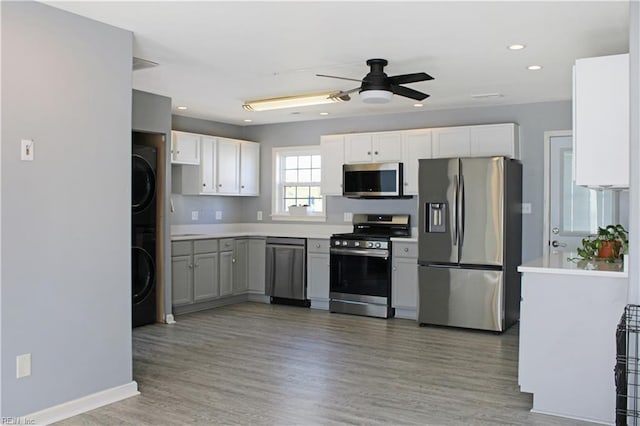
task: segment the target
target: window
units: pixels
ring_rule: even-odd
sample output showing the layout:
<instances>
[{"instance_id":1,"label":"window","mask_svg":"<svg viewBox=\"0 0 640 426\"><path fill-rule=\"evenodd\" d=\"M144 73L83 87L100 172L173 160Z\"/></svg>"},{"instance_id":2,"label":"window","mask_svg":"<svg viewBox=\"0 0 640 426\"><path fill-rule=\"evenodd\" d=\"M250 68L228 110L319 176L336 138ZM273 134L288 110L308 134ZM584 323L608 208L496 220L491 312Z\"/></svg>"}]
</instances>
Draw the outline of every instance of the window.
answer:
<instances>
[{"instance_id":1,"label":"window","mask_svg":"<svg viewBox=\"0 0 640 426\"><path fill-rule=\"evenodd\" d=\"M303 147L283 147L273 148L273 173L274 179L273 186L272 217L277 220L285 220L293 217L297 220L325 220L325 200L321 193L321 158L319 146L305 146Z\"/></svg>"}]
</instances>

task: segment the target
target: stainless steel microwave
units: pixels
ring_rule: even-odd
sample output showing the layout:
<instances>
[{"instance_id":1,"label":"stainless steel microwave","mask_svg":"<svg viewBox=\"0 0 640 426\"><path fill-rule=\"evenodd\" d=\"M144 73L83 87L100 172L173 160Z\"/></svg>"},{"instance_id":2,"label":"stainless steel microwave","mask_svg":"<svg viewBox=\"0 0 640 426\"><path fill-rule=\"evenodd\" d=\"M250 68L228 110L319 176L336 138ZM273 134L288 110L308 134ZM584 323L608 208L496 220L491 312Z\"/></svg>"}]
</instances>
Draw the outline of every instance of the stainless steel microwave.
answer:
<instances>
[{"instance_id":1,"label":"stainless steel microwave","mask_svg":"<svg viewBox=\"0 0 640 426\"><path fill-rule=\"evenodd\" d=\"M355 198L360 198L403 197L403 163L399 162L391 163L348 164L343 165L343 196Z\"/></svg>"}]
</instances>

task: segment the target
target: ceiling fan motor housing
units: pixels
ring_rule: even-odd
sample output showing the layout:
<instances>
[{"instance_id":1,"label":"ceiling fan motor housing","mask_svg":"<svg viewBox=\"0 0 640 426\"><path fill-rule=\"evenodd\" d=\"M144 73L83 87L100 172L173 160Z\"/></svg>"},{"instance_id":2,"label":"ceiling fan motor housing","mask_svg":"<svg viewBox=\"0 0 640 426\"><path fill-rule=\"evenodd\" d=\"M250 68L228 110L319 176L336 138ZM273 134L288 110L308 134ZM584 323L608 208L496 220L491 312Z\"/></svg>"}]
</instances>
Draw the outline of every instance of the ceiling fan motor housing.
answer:
<instances>
[{"instance_id":1,"label":"ceiling fan motor housing","mask_svg":"<svg viewBox=\"0 0 640 426\"><path fill-rule=\"evenodd\" d=\"M386 103L391 100L393 93L391 89L391 84L389 83L387 74L383 70L388 63L388 61L384 59L370 59L365 62L370 68L370 72L363 78L361 87L359 92L363 102L368 103Z\"/></svg>"}]
</instances>

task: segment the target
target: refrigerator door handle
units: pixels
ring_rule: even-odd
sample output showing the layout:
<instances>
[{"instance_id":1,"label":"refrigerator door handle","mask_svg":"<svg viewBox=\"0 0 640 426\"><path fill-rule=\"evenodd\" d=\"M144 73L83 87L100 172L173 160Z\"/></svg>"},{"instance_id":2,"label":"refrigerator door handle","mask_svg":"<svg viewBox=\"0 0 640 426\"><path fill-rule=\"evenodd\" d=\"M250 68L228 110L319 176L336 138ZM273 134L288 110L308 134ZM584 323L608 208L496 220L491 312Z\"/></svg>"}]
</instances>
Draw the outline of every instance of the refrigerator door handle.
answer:
<instances>
[{"instance_id":1,"label":"refrigerator door handle","mask_svg":"<svg viewBox=\"0 0 640 426\"><path fill-rule=\"evenodd\" d=\"M461 246L463 245L464 237L465 209L465 194L464 181L464 177L461 173L459 183L459 191L460 193L458 198L459 208L458 220L459 220L458 226L459 232L458 230L459 236L459 242Z\"/></svg>"},{"instance_id":2,"label":"refrigerator door handle","mask_svg":"<svg viewBox=\"0 0 640 426\"><path fill-rule=\"evenodd\" d=\"M456 247L459 239L458 220L459 215L458 208L459 184L458 175L454 175L454 190L453 194L454 200L453 199L452 217L453 215L452 221L454 229L454 236L453 245Z\"/></svg>"}]
</instances>

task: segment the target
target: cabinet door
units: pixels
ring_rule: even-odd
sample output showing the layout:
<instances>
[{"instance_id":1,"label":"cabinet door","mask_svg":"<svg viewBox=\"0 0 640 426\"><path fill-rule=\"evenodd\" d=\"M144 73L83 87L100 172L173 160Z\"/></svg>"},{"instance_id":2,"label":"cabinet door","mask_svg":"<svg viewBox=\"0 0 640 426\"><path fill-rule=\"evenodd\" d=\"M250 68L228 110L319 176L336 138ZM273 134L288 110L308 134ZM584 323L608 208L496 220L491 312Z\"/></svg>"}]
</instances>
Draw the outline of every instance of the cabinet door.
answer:
<instances>
[{"instance_id":1,"label":"cabinet door","mask_svg":"<svg viewBox=\"0 0 640 426\"><path fill-rule=\"evenodd\" d=\"M400 132L395 133L375 133L371 135L372 141L372 162L397 162L402 161L402 136Z\"/></svg>"},{"instance_id":2,"label":"cabinet door","mask_svg":"<svg viewBox=\"0 0 640 426\"><path fill-rule=\"evenodd\" d=\"M194 296L193 298L195 302L211 299L219 296L218 283L218 254L215 253L194 254Z\"/></svg>"},{"instance_id":3,"label":"cabinet door","mask_svg":"<svg viewBox=\"0 0 640 426\"><path fill-rule=\"evenodd\" d=\"M176 131L172 131L172 141L171 145L172 156L171 163L186 164L198 165L200 162L200 135L189 133Z\"/></svg>"},{"instance_id":4,"label":"cabinet door","mask_svg":"<svg viewBox=\"0 0 640 426\"><path fill-rule=\"evenodd\" d=\"M392 304L394 308L417 309L417 285L418 281L417 258L395 258L393 263L392 280Z\"/></svg>"},{"instance_id":5,"label":"cabinet door","mask_svg":"<svg viewBox=\"0 0 640 426\"><path fill-rule=\"evenodd\" d=\"M214 194L216 191L215 167L216 145L216 138L202 137L201 144L201 162L200 166L201 184L200 192L204 194Z\"/></svg>"},{"instance_id":6,"label":"cabinet door","mask_svg":"<svg viewBox=\"0 0 640 426\"><path fill-rule=\"evenodd\" d=\"M329 254L309 253L307 259L307 279L308 293L307 295L309 299L318 299L326 301L329 300L329 278L330 274L329 263Z\"/></svg>"},{"instance_id":7,"label":"cabinet door","mask_svg":"<svg viewBox=\"0 0 640 426\"><path fill-rule=\"evenodd\" d=\"M372 158L373 154L372 149L372 138L371 134L351 134L349 135L345 135L345 157L344 159L346 164L355 163L369 163L373 161Z\"/></svg>"},{"instance_id":8,"label":"cabinet door","mask_svg":"<svg viewBox=\"0 0 640 426\"><path fill-rule=\"evenodd\" d=\"M442 158L465 157L470 156L470 133L468 127L457 127L453 128L434 129L432 132L433 137L432 154L432 158Z\"/></svg>"},{"instance_id":9,"label":"cabinet door","mask_svg":"<svg viewBox=\"0 0 640 426\"><path fill-rule=\"evenodd\" d=\"M321 137L321 159L322 163L321 174L321 191L323 195L342 195L342 168L344 161L344 135L328 135Z\"/></svg>"},{"instance_id":10,"label":"cabinet door","mask_svg":"<svg viewBox=\"0 0 640 426\"><path fill-rule=\"evenodd\" d=\"M629 162L627 158L629 151L629 54L581 59L576 61L574 72L574 138L575 180L577 185L593 187L612 187L625 188L629 186Z\"/></svg>"},{"instance_id":11,"label":"cabinet door","mask_svg":"<svg viewBox=\"0 0 640 426\"><path fill-rule=\"evenodd\" d=\"M259 195L260 158L260 144L252 142L242 142L240 146L240 195Z\"/></svg>"},{"instance_id":12,"label":"cabinet door","mask_svg":"<svg viewBox=\"0 0 640 426\"><path fill-rule=\"evenodd\" d=\"M266 240L262 239L249 239L248 258L248 283L250 292L263 295L265 294L265 280L266 244Z\"/></svg>"},{"instance_id":13,"label":"cabinet door","mask_svg":"<svg viewBox=\"0 0 640 426\"><path fill-rule=\"evenodd\" d=\"M239 194L239 164L240 144L236 141L221 138L217 140L216 177L218 194Z\"/></svg>"},{"instance_id":14,"label":"cabinet door","mask_svg":"<svg viewBox=\"0 0 640 426\"><path fill-rule=\"evenodd\" d=\"M431 158L431 150L432 144L431 135L431 131L427 130L422 130L418 131L411 131L403 133L403 140L402 144L403 150L403 154L404 192L405 195L414 195L418 194L418 177L419 159L426 159Z\"/></svg>"},{"instance_id":15,"label":"cabinet door","mask_svg":"<svg viewBox=\"0 0 640 426\"><path fill-rule=\"evenodd\" d=\"M227 296L233 294L233 267L234 251L223 251L219 253L219 278L220 296Z\"/></svg>"},{"instance_id":16,"label":"cabinet door","mask_svg":"<svg viewBox=\"0 0 640 426\"><path fill-rule=\"evenodd\" d=\"M193 267L191 255L172 256L172 305L179 305L191 303L193 299L192 290L192 273Z\"/></svg>"},{"instance_id":17,"label":"cabinet door","mask_svg":"<svg viewBox=\"0 0 640 426\"><path fill-rule=\"evenodd\" d=\"M248 244L249 240L243 239L237 239L235 242L233 269L233 293L238 294L245 293L248 289L248 270L249 266L248 259Z\"/></svg>"},{"instance_id":18,"label":"cabinet door","mask_svg":"<svg viewBox=\"0 0 640 426\"><path fill-rule=\"evenodd\" d=\"M481 157L504 156L510 158L519 158L519 150L517 144L518 140L516 136L516 126L513 124L496 124L498 125L474 126L470 127L470 155L476 157Z\"/></svg>"}]
</instances>

